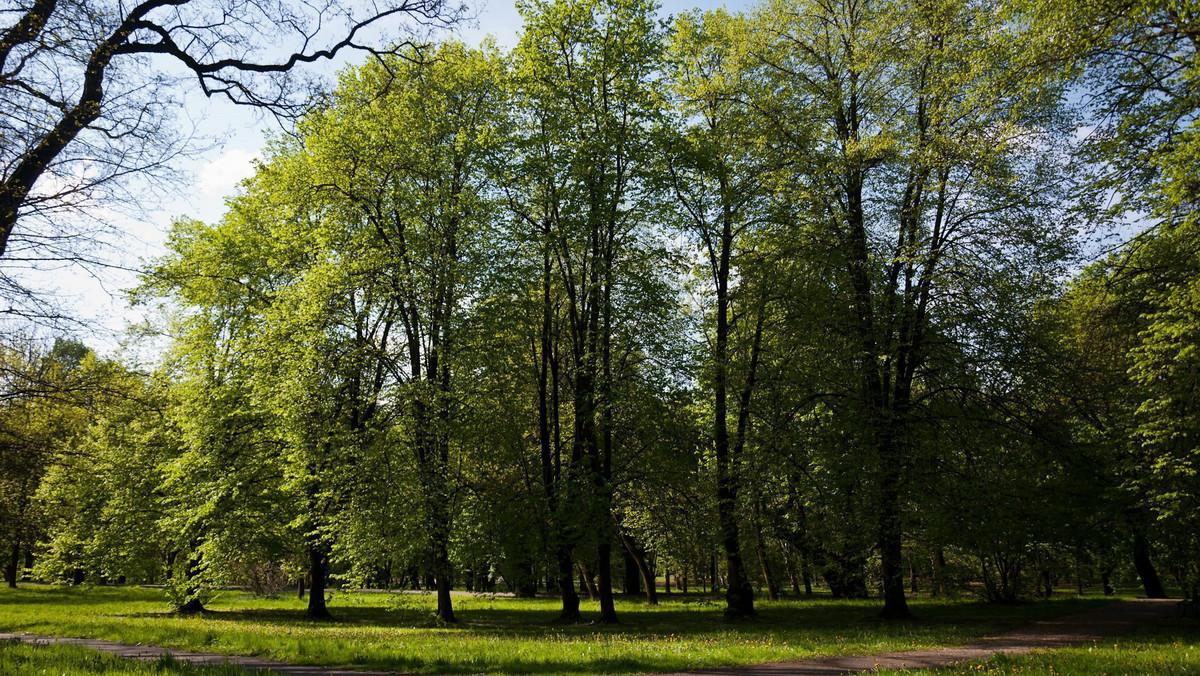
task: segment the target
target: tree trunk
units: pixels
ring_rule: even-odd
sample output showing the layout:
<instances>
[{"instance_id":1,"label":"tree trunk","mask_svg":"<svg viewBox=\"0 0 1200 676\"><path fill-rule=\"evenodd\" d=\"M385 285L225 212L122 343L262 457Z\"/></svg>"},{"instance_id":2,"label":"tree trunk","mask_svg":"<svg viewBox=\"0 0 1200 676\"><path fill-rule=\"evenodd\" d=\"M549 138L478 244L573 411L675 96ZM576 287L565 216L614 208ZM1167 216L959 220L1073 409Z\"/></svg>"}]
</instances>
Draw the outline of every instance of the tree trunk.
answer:
<instances>
[{"instance_id":1,"label":"tree trunk","mask_svg":"<svg viewBox=\"0 0 1200 676\"><path fill-rule=\"evenodd\" d=\"M641 594L640 575L637 564L626 546L623 550L624 576L623 593L628 596L635 596ZM625 544L625 538L622 537L622 543Z\"/></svg>"},{"instance_id":2,"label":"tree trunk","mask_svg":"<svg viewBox=\"0 0 1200 676\"><path fill-rule=\"evenodd\" d=\"M884 607L880 614L884 619L903 620L913 617L906 603L903 574L902 547L902 533L900 519L899 483L900 479L899 457L893 448L880 455L884 467L882 484L880 488L879 537L879 547L881 562L881 573L884 596ZM894 441L886 441L885 447L893 446Z\"/></svg>"},{"instance_id":3,"label":"tree trunk","mask_svg":"<svg viewBox=\"0 0 1200 676\"><path fill-rule=\"evenodd\" d=\"M1158 599L1167 598L1165 590L1151 559L1151 550L1149 541L1144 530L1138 529L1134 532L1133 551L1134 565L1143 585L1147 598Z\"/></svg>"},{"instance_id":4,"label":"tree trunk","mask_svg":"<svg viewBox=\"0 0 1200 676\"><path fill-rule=\"evenodd\" d=\"M559 577L558 582L561 592L562 606L558 620L564 622L578 622L581 618L580 609L580 598L575 588L574 575L574 566L569 549L560 547L558 555L558 561Z\"/></svg>"},{"instance_id":5,"label":"tree trunk","mask_svg":"<svg viewBox=\"0 0 1200 676\"><path fill-rule=\"evenodd\" d=\"M756 555L759 561L768 595L768 601L778 601L780 595L777 581L770 567L766 550L761 519L761 499L756 490L753 503L753 520Z\"/></svg>"},{"instance_id":6,"label":"tree trunk","mask_svg":"<svg viewBox=\"0 0 1200 676\"><path fill-rule=\"evenodd\" d=\"M605 540L598 544L598 561L597 583L598 587L597 592L600 603L601 612L599 622L611 624L618 622L613 595L611 569L611 541Z\"/></svg>"},{"instance_id":7,"label":"tree trunk","mask_svg":"<svg viewBox=\"0 0 1200 676\"><path fill-rule=\"evenodd\" d=\"M302 574L297 577L297 599L302 600L304 599L306 587L306 583L305 576Z\"/></svg>"},{"instance_id":8,"label":"tree trunk","mask_svg":"<svg viewBox=\"0 0 1200 676\"><path fill-rule=\"evenodd\" d=\"M614 604L611 568L612 528L614 523L612 509L612 472L613 420L612 406L613 394L611 364L612 306L611 294L612 283L612 252L608 251L604 257L605 267L601 314L602 320L600 342L602 369L598 392L603 407L601 420L599 457L596 478L596 488L598 494L596 524L599 540L597 548L598 562L597 580L601 623L613 624L618 622ZM612 236L610 224L609 242Z\"/></svg>"},{"instance_id":9,"label":"tree trunk","mask_svg":"<svg viewBox=\"0 0 1200 676\"><path fill-rule=\"evenodd\" d=\"M332 618L327 608L325 595L326 581L328 570L328 551L324 545L316 544L309 547L310 566L310 584L309 599L306 613L309 618L319 620L326 620Z\"/></svg>"},{"instance_id":10,"label":"tree trunk","mask_svg":"<svg viewBox=\"0 0 1200 676\"><path fill-rule=\"evenodd\" d=\"M632 537L623 533L619 533L626 550L637 566L637 571L646 592L647 601L649 605L658 605L657 590L654 576L646 561L644 550L633 541Z\"/></svg>"},{"instance_id":11,"label":"tree trunk","mask_svg":"<svg viewBox=\"0 0 1200 676\"><path fill-rule=\"evenodd\" d=\"M12 547L9 565L6 568L5 575L7 586L16 589L19 576L20 564L20 540L15 540Z\"/></svg>"},{"instance_id":12,"label":"tree trunk","mask_svg":"<svg viewBox=\"0 0 1200 676\"><path fill-rule=\"evenodd\" d=\"M442 538L435 545L435 556L437 599L437 608L436 615L441 621L449 623L457 622L453 611L451 594L452 572L448 554L447 538Z\"/></svg>"},{"instance_id":13,"label":"tree trunk","mask_svg":"<svg viewBox=\"0 0 1200 676\"><path fill-rule=\"evenodd\" d=\"M942 596L946 595L947 591L945 583L945 567L946 565L944 551L940 546L935 551L931 563L933 579L931 585L932 596Z\"/></svg>"},{"instance_id":14,"label":"tree trunk","mask_svg":"<svg viewBox=\"0 0 1200 676\"><path fill-rule=\"evenodd\" d=\"M580 584L587 592L591 601L594 602L599 599L598 591L594 581L594 575L590 573L583 561L579 559L577 566L580 576Z\"/></svg>"}]
</instances>

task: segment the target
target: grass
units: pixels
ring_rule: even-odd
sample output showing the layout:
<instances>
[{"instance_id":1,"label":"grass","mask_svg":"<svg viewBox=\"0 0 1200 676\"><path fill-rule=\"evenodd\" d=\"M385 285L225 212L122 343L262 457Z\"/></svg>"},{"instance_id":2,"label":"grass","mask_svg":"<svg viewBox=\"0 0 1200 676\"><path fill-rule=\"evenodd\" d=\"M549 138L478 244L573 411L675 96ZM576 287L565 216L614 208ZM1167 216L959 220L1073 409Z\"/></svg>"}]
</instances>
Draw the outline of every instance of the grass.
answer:
<instances>
[{"instance_id":1,"label":"grass","mask_svg":"<svg viewBox=\"0 0 1200 676\"><path fill-rule=\"evenodd\" d=\"M1009 675L1032 676L1143 676L1159 676L1183 674L1200 674L1200 625L1194 620L1169 620L1143 626L1123 636L1092 645L1073 648L1042 651L1020 656L999 655L986 660L974 661L953 668L912 671L882 671L876 673L894 676L948 676L953 675L994 676Z\"/></svg>"},{"instance_id":2,"label":"grass","mask_svg":"<svg viewBox=\"0 0 1200 676\"><path fill-rule=\"evenodd\" d=\"M912 600L918 621L891 625L877 620L878 603L815 599L760 603L760 618L731 624L721 619L721 606L699 598L669 598L656 608L635 600L618 601L621 625L554 624L558 600L456 596L457 626L440 626L432 619L433 598L420 594L336 593L330 605L338 620L314 624L303 617L303 604L292 597L265 599L228 591L209 604L210 611L196 617L171 616L160 591L136 588L83 588L27 586L17 590L0 589L0 630L63 636L80 636L228 654L253 655L290 663L427 673L584 674L633 674L800 659L812 656L874 653L960 643L1037 620L1110 603L1112 598L1069 598L1006 607L967 600ZM595 604L584 603L584 613L596 613Z\"/></svg>"},{"instance_id":3,"label":"grass","mask_svg":"<svg viewBox=\"0 0 1200 676\"><path fill-rule=\"evenodd\" d=\"M247 676L252 672L228 665L197 667L179 663L168 658L146 663L128 660L89 649L75 646L33 646L10 641L0 641L0 674L7 676L93 676L99 674L110 676Z\"/></svg>"}]
</instances>

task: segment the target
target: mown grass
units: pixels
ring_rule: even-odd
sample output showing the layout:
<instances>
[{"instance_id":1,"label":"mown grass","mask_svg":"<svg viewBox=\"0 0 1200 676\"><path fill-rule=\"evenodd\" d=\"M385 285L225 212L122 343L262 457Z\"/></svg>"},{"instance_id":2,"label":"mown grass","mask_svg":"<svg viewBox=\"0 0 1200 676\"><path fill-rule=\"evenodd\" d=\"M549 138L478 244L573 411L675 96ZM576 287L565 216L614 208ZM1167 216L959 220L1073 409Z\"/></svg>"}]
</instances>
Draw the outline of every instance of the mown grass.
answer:
<instances>
[{"instance_id":1,"label":"mown grass","mask_svg":"<svg viewBox=\"0 0 1200 676\"><path fill-rule=\"evenodd\" d=\"M331 601L334 622L314 623L304 618L303 603L291 597L263 599L239 592L226 592L209 604L210 611L195 617L171 616L160 591L136 588L76 588L33 586L0 591L0 630L63 636L82 636L184 649L258 656L291 663L428 673L583 674L633 674L800 659L812 656L873 653L947 645L1006 630L1034 620L1074 612L1112 602L1111 597L1071 598L1007 606L990 605L971 600L912 600L918 621L893 625L877 620L878 603L813 599L760 603L760 618L732 623L722 620L720 605L697 598L668 598L654 608L637 599L617 602L621 625L555 624L558 600L455 596L458 624L441 627L432 618L433 598L420 594L336 593ZM585 615L598 609L584 602Z\"/></svg>"},{"instance_id":2,"label":"mown grass","mask_svg":"<svg viewBox=\"0 0 1200 676\"><path fill-rule=\"evenodd\" d=\"M0 674L7 676L93 676L100 674L107 676L249 676L258 672L252 672L228 665L198 667L182 664L168 658L146 663L128 660L89 649L75 646L35 646L9 641L0 641Z\"/></svg>"},{"instance_id":3,"label":"mown grass","mask_svg":"<svg viewBox=\"0 0 1200 676\"><path fill-rule=\"evenodd\" d=\"M959 675L986 676L1018 675L1023 676L1160 676L1186 674L1200 674L1200 624L1193 620L1170 620L1150 624L1136 629L1128 634L1091 645L1065 649L1041 651L1021 656L998 655L990 659L970 662L953 668L912 671L882 671L877 673L892 676L944 676Z\"/></svg>"}]
</instances>

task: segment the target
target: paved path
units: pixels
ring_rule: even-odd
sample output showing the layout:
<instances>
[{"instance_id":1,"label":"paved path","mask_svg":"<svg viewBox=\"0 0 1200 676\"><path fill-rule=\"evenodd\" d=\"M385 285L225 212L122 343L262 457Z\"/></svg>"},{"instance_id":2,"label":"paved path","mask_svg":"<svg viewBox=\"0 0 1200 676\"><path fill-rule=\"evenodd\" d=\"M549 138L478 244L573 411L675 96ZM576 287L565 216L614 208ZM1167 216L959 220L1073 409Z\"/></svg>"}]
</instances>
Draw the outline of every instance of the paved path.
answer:
<instances>
[{"instance_id":1,"label":"paved path","mask_svg":"<svg viewBox=\"0 0 1200 676\"><path fill-rule=\"evenodd\" d=\"M880 669L913 669L943 667L966 661L987 658L995 654L1022 654L1038 649L1060 648L1092 642L1127 631L1145 622L1172 616L1177 600L1142 599L1117 603L1088 611L1033 623L1010 633L982 639L963 646L905 651L865 656L845 656L717 669L698 670L663 676L827 676L862 673ZM368 674L398 676L398 672L376 672L330 669L320 667L291 665L258 658L209 653L171 650L153 646L130 645L106 640L0 633L0 640L16 640L39 645L77 645L136 660L153 661L168 653L177 661L200 665L232 664L251 670L260 670L285 676L363 676Z\"/></svg>"}]
</instances>

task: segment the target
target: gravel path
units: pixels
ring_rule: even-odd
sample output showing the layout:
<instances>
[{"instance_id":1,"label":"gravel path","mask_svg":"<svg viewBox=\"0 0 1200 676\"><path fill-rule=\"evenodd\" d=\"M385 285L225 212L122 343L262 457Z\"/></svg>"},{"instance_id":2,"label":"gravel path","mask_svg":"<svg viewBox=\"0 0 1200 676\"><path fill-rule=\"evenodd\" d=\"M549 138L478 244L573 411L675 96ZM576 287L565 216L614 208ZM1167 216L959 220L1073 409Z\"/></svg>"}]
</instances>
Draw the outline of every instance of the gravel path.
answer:
<instances>
[{"instance_id":1,"label":"gravel path","mask_svg":"<svg viewBox=\"0 0 1200 676\"><path fill-rule=\"evenodd\" d=\"M718 669L698 670L663 676L827 676L868 672L878 669L916 669L948 666L965 661L986 658L998 653L1020 654L1039 649L1059 648L1088 643L1131 630L1142 623L1171 616L1178 601L1142 599L1116 603L1093 610L1034 623L1009 633L982 639L963 646L905 651L865 656L846 656ZM168 653L177 661L200 665L232 664L251 670L260 670L285 676L363 676L369 674L398 676L398 672L360 671L293 665L257 658L210 653L170 650L154 646L130 645L106 640L0 633L0 640L15 640L37 645L77 645L130 659L153 661Z\"/></svg>"}]
</instances>

